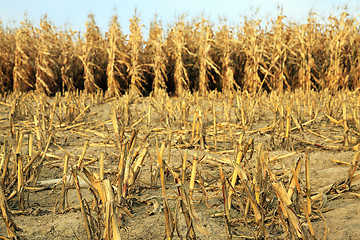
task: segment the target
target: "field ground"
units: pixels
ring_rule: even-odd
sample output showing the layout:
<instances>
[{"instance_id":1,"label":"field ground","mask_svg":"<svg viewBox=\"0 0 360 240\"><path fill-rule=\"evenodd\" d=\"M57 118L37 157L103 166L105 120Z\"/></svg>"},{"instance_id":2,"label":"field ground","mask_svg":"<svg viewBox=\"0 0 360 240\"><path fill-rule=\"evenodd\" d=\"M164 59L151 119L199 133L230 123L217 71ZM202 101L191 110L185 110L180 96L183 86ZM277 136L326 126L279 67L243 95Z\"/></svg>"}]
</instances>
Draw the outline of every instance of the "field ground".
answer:
<instances>
[{"instance_id":1,"label":"field ground","mask_svg":"<svg viewBox=\"0 0 360 240\"><path fill-rule=\"evenodd\" d=\"M234 239L273 238L311 238L312 232L317 239L357 239L360 233L360 203L358 159L360 136L360 95L355 92L340 92L336 94L299 91L295 93L248 94L238 93L228 96L211 92L206 98L188 94L180 98L164 96L139 98L127 96L112 99L101 95L67 94L50 98L44 95L15 93L1 98L0 105L1 182L9 211L17 227L16 235L22 239L84 239L88 236L84 219L85 212L93 238L114 236L116 227L111 223L117 219L121 239L161 239L165 237L167 228L174 229L173 239L184 238L190 229L185 219L188 212L197 239L225 239L230 236ZM96 182L106 183L101 178L99 159L104 160L104 179L110 179L114 196L111 201L110 220L106 222L109 201L102 202L101 190L95 192ZM63 179L64 161L66 154L69 158L66 175L71 176L65 186ZM4 220L0 222L0 237L9 237ZM80 189L75 188L73 176L80 179ZM84 167L97 180L93 183L85 172ZM176 177L183 181L182 185L174 181ZM256 211L260 211L260 221L256 219ZM288 197L280 196L283 189ZM162 182L162 168L165 174ZM82 194L80 203L78 193ZM167 226L167 216L170 222Z\"/></svg>"}]
</instances>

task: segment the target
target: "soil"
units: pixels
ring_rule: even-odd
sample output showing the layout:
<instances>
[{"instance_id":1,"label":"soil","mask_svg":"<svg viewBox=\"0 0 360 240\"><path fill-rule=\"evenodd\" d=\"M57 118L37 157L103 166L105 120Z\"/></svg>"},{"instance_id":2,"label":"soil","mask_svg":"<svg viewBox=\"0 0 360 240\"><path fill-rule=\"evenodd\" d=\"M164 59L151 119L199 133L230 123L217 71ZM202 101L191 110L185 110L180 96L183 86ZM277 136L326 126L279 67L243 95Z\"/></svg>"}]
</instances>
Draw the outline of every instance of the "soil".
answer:
<instances>
[{"instance_id":1,"label":"soil","mask_svg":"<svg viewBox=\"0 0 360 240\"><path fill-rule=\"evenodd\" d=\"M350 166L344 163L351 163L356 153L356 140L350 139L349 147L345 147L341 139L344 129L342 125L331 122L320 108L317 118L305 128L328 138L320 137L305 130L294 129L291 133L295 138L286 146L267 131L257 131L274 123L274 112L260 101L251 109L246 107L248 126L244 132L240 113L236 103L232 104L230 110L226 108L229 101L220 97L206 98L193 97L183 106L188 108L188 115L184 124L181 120L182 99L168 98L158 100L148 98L130 99L128 126L125 130L125 135L128 139L133 131L138 130L137 145L151 130L146 142L149 150L137 181L129 191L128 201L133 217L123 215L119 221L122 239L163 239L165 235L165 224L160 179L152 180L157 166L157 150L156 145L168 140L168 121L171 128L171 151L165 148L164 159L181 175L182 158L187 150L189 165L195 155L203 158L197 168L203 181L212 182L216 189L208 192L208 203L202 200L202 188L196 183L194 197L195 212L198 216L198 222L210 235L205 235L195 229L197 239L227 239L226 224L223 217L212 217L217 213L223 213L222 193L216 179L220 178L218 165L222 167L227 179L231 179L233 168L229 159L236 158L236 146L240 136L245 132L245 139L254 138L254 156L260 144L270 159L276 156L280 157L293 152L293 155L272 161L272 169L284 172L290 171L298 157L304 158L307 151L309 160L311 194L313 195L347 176ZM65 104L74 104L72 115L64 111L61 117L57 108L54 120L55 137L48 151L50 155L45 158L37 186L48 186L43 189L25 191L25 210L20 212L17 197L10 199L8 204L16 224L21 230L17 232L20 239L86 239L86 234L83 217L75 188L70 187L68 191L66 212L55 213L55 204L60 200L61 182L65 153L71 153L69 166L73 167L78 164L78 159L82 152L85 141L89 139L89 146L86 151L84 163L100 157L100 152L105 152L105 176L113 181L118 167L119 151L116 146L114 130L111 120L112 106L116 107L119 121L125 121L125 100L100 98L86 96L68 103L64 96L61 101ZM316 239L358 239L360 232L360 213L359 181L352 183L352 189L344 192L327 194L321 210L323 217L312 221ZM34 132L33 115L41 101L37 103L30 94L22 100L21 107L15 119L15 128L25 133L21 155L28 155L27 143L30 131ZM166 184L170 210L177 219L178 234L174 232L174 239L185 238L187 229L183 215L177 206L177 194L174 179L171 174L166 174ZM191 136L191 127L197 104L203 111L203 119L206 129L206 148L201 150L198 143L185 147ZM14 96L3 97L0 107L0 142L2 151L6 137L9 138L9 116ZM230 215L233 239L253 239L253 228L236 221L240 214L232 207ZM214 147L213 126L213 109L215 109L218 129L217 136L217 148ZM84 198L91 205L93 195L84 183L81 189ZM99 172L98 160L85 166L92 172ZM4 238L8 236L4 221L0 221L0 236ZM283 232L272 231L269 238L286 238ZM43 96L45 104L50 109L56 99ZM303 166L299 175L304 184L305 169ZM307 144L296 139L302 139L319 145ZM304 115L299 122L304 123L309 119ZM191 166L187 170L187 183L190 177ZM46 185L47 181L55 179L55 184ZM247 161L255 161L255 156ZM149 123L149 105L151 118ZM184 186L188 192L188 184ZM60 120L64 123L59 127ZM296 127L293 121L291 127ZM78 122L83 125L75 126ZM334 140L329 144L328 139ZM37 142L34 136L35 147Z\"/></svg>"}]
</instances>

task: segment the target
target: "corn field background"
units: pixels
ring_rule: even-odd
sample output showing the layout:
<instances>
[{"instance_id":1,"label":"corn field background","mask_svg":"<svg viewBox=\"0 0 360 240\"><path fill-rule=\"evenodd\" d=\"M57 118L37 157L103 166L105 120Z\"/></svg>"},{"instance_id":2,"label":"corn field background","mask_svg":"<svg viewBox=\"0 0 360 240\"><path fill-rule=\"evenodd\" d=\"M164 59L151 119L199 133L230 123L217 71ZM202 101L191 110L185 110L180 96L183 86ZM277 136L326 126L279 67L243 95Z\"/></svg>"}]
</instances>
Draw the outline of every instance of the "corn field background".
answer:
<instances>
[{"instance_id":1,"label":"corn field background","mask_svg":"<svg viewBox=\"0 0 360 240\"><path fill-rule=\"evenodd\" d=\"M358 18L344 13L324 21L313 13L304 24L289 23L282 14L265 26L258 20L245 18L239 26L229 26L225 21L217 27L203 17L188 21L184 16L165 29L156 18L149 27L148 36L143 35L144 27L138 15L130 19L128 36L123 33L115 14L107 32L103 35L90 14L83 35L71 30L57 30L45 16L37 28L25 19L19 28L12 29L1 26L0 39L0 172L0 239L283 239L350 239L359 237L360 207L360 95L358 91L360 78L360 39Z\"/></svg>"},{"instance_id":2,"label":"corn field background","mask_svg":"<svg viewBox=\"0 0 360 240\"><path fill-rule=\"evenodd\" d=\"M238 26L228 26L225 20L216 27L203 17L191 20L181 17L172 25L165 29L156 18L149 27L148 36L143 36L143 26L137 14L130 20L128 36L123 34L115 14L106 33L102 34L96 24L94 15L89 15L86 24L86 32L81 34L71 30L57 30L45 16L41 21L40 26L34 26L25 18L20 27L12 29L0 26L0 92L36 90L53 96L57 91L67 91L84 90L90 93L101 90L107 91L112 95L120 95L126 92L143 95L147 95L151 92L166 91L180 96L186 91L199 92L203 95L212 90L223 91L241 90L250 92L279 90L312 89L319 91L325 89L333 91L344 89L354 90L359 88L360 70L360 47L359 19L344 12L339 16L332 16L325 20L319 20L315 13L310 15L306 23L298 24L287 21L286 16L280 15L265 26L258 20L245 18Z\"/></svg>"}]
</instances>

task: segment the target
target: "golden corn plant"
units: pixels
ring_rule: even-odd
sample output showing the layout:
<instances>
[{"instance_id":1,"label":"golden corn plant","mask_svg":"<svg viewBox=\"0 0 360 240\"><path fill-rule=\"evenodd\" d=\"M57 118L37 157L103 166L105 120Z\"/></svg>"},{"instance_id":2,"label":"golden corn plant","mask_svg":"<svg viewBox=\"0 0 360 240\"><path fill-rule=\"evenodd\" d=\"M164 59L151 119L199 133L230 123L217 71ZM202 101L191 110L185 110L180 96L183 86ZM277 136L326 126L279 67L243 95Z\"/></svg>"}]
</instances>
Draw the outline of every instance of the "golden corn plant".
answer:
<instances>
[{"instance_id":1,"label":"golden corn plant","mask_svg":"<svg viewBox=\"0 0 360 240\"><path fill-rule=\"evenodd\" d=\"M345 46L344 53L345 51L346 56L344 60L344 64L348 71L349 76L348 81L348 88L351 89L359 89L360 85L360 55L358 49L359 44L360 46L360 35L358 30L356 33L355 29L353 29L352 34L350 34L348 38L348 42ZM353 17L350 21L354 24L358 24L358 19L354 18ZM358 25L357 25L357 29L359 28Z\"/></svg>"},{"instance_id":2,"label":"golden corn plant","mask_svg":"<svg viewBox=\"0 0 360 240\"><path fill-rule=\"evenodd\" d=\"M199 65L199 73L198 88L200 95L205 96L209 89L209 80L210 82L209 75L210 75L209 71L212 70L217 74L220 75L218 68L212 59L211 60L210 53L211 49L214 44L213 34L209 23L203 17L201 20L199 38L197 39L199 45L197 55L197 61Z\"/></svg>"},{"instance_id":3,"label":"golden corn plant","mask_svg":"<svg viewBox=\"0 0 360 240\"><path fill-rule=\"evenodd\" d=\"M60 88L61 86L60 69L58 60L60 55L60 47L58 39L58 35L53 27L49 23L46 16L40 23L40 28L35 29L39 38L37 48L37 56L35 61L36 73L36 82L35 87L38 92L44 92L50 95L54 95Z\"/></svg>"},{"instance_id":4,"label":"golden corn plant","mask_svg":"<svg viewBox=\"0 0 360 240\"><path fill-rule=\"evenodd\" d=\"M60 71L61 77L61 87L63 91L69 91L73 92L83 84L83 75L82 77L83 67L82 63L77 56L79 55L77 46L75 45L80 41L76 41L75 36L78 32L70 30L61 32L59 34L59 39L61 47L61 58L60 56L61 67Z\"/></svg>"},{"instance_id":5,"label":"golden corn plant","mask_svg":"<svg viewBox=\"0 0 360 240\"><path fill-rule=\"evenodd\" d=\"M148 41L145 50L147 54L148 63L150 67L150 71L153 75L152 90L155 96L159 94L161 91L166 90L166 86L167 76L166 71L167 71L166 67L167 61L166 54L164 50L164 46L165 42L163 39L163 31L161 25L156 18L151 24Z\"/></svg>"},{"instance_id":6,"label":"golden corn plant","mask_svg":"<svg viewBox=\"0 0 360 240\"><path fill-rule=\"evenodd\" d=\"M263 82L259 75L259 71L264 70L263 65L264 52L265 44L265 39L262 35L259 29L260 21L246 20L243 27L240 30L238 34L238 39L240 39L243 44L242 50L246 58L246 62L244 67L243 65L244 70L243 89L251 92L255 92L262 88Z\"/></svg>"},{"instance_id":7,"label":"golden corn plant","mask_svg":"<svg viewBox=\"0 0 360 240\"><path fill-rule=\"evenodd\" d=\"M16 31L15 36L15 42L16 46L15 53L15 64L13 70L13 79L14 77L13 89L16 91L24 91L33 90L35 87L35 72L35 59L36 55L35 44L37 40L35 34L32 24L27 20L23 21L25 22L21 22L21 27Z\"/></svg>"},{"instance_id":8,"label":"golden corn plant","mask_svg":"<svg viewBox=\"0 0 360 240\"><path fill-rule=\"evenodd\" d=\"M220 58L221 81L218 85L219 89L226 93L232 92L235 90L239 89L239 86L236 82L234 77L235 71L234 67L235 63L234 60L234 55L237 49L237 45L238 41L234 37L234 29L224 24L220 28L216 33L215 42L216 45L218 58Z\"/></svg>"},{"instance_id":9,"label":"golden corn plant","mask_svg":"<svg viewBox=\"0 0 360 240\"><path fill-rule=\"evenodd\" d=\"M140 25L140 20L135 11L135 14L131 20L130 18L130 31L128 43L129 52L130 64L128 72L130 81L130 86L129 92L133 95L143 95L145 89L144 88L145 80L143 74L144 68L141 60L144 42L141 31L142 25Z\"/></svg>"},{"instance_id":10,"label":"golden corn plant","mask_svg":"<svg viewBox=\"0 0 360 240\"><path fill-rule=\"evenodd\" d=\"M83 64L84 70L84 87L85 91L90 93L101 90L101 89L105 90L107 86L105 71L107 62L105 46L105 42L101 35L99 28L96 24L94 15L90 14L88 16L88 20L86 24L87 31L86 29L85 37L86 43L82 45L82 53L79 57Z\"/></svg>"},{"instance_id":11,"label":"golden corn plant","mask_svg":"<svg viewBox=\"0 0 360 240\"><path fill-rule=\"evenodd\" d=\"M14 32L10 29L8 28L4 29L4 28L1 21L0 22L0 80L1 78L0 85L0 93L3 93L8 91L12 89L13 79L13 71L15 59L14 60L15 54L14 56L15 46L15 37Z\"/></svg>"},{"instance_id":12,"label":"golden corn plant","mask_svg":"<svg viewBox=\"0 0 360 240\"><path fill-rule=\"evenodd\" d=\"M128 85L126 73L129 66L128 61L128 57L126 54L125 37L122 32L120 26L118 22L118 16L114 15L110 26L107 38L108 43L107 47L108 59L107 69L106 70L107 74L108 90L110 93L110 95L119 95L123 94L126 89Z\"/></svg>"},{"instance_id":13,"label":"golden corn plant","mask_svg":"<svg viewBox=\"0 0 360 240\"><path fill-rule=\"evenodd\" d=\"M175 94L178 96L182 96L189 88L189 82L190 82L187 70L185 67L184 58L184 54L188 52L188 49L186 48L185 35L185 26L184 17L181 17L179 21L177 21L174 27L173 27L168 35L168 41L170 52L170 57L174 62L173 78L175 87Z\"/></svg>"},{"instance_id":14,"label":"golden corn plant","mask_svg":"<svg viewBox=\"0 0 360 240\"><path fill-rule=\"evenodd\" d=\"M326 48L328 52L328 67L327 71L325 75L326 86L332 91L344 88L348 86L349 77L348 70L344 67L345 59L349 57L347 55L350 53L345 52L349 46L349 38L359 33L358 28L357 30L358 23L353 20L348 18L348 13L343 12L339 19L335 17L329 17L330 22L333 23L327 26L327 31L329 32L328 41L328 47Z\"/></svg>"},{"instance_id":15,"label":"golden corn plant","mask_svg":"<svg viewBox=\"0 0 360 240\"><path fill-rule=\"evenodd\" d=\"M295 85L295 87L299 87L306 90L309 90L316 87L315 82L318 82L318 80L314 74L315 68L315 61L313 57L314 46L316 41L316 16L312 15L308 17L308 23L297 26L297 30L293 32L296 36L295 41L295 47L293 52L290 52L291 57L290 55L289 59L294 58L294 63L297 63L299 60L298 68L296 68L296 72L294 78L294 83L291 85Z\"/></svg>"},{"instance_id":16,"label":"golden corn plant","mask_svg":"<svg viewBox=\"0 0 360 240\"><path fill-rule=\"evenodd\" d=\"M285 35L289 32L285 30L286 27L283 20L285 16L280 14L275 21L273 21L269 36L265 40L265 51L264 58L266 67L260 71L264 74L264 80L267 84L270 90L275 89L281 90L286 89L291 90L291 89L287 82L287 74L285 65L287 61L287 49L291 43L290 41L286 41L286 39L290 39Z\"/></svg>"}]
</instances>

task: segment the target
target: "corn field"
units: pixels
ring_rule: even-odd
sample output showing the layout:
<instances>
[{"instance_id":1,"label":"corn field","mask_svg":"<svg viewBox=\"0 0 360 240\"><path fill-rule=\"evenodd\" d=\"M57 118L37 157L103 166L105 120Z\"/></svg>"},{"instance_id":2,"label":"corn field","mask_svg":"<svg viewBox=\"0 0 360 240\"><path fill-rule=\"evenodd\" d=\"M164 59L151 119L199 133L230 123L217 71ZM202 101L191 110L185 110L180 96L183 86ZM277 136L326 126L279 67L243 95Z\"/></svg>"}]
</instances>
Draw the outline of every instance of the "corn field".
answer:
<instances>
[{"instance_id":1,"label":"corn field","mask_svg":"<svg viewBox=\"0 0 360 240\"><path fill-rule=\"evenodd\" d=\"M311 89L319 91L325 89L332 91L343 89L356 90L360 85L360 37L358 19L345 13L335 17L331 16L325 21L320 21L315 14L311 15L304 24L289 23L284 15L280 15L264 27L260 20L244 19L239 26L229 26L224 22L215 27L210 21L203 18L188 21L182 16L171 26L164 29L160 21L156 19L150 24L148 37L143 35L141 19L136 15L130 20L128 36L123 33L116 15L112 18L108 31L103 35L96 24L94 16L89 14L85 32L81 34L71 30L59 31L44 17L37 28L25 19L19 28L11 29L0 26L0 92L34 90L52 95L59 91L70 91L83 90L90 93L98 91L108 91L110 95L121 95L127 92L139 95L147 95L151 92L165 91L181 96L185 91L198 92L202 95L214 90L226 92L237 90L250 92L280 90Z\"/></svg>"},{"instance_id":2,"label":"corn field","mask_svg":"<svg viewBox=\"0 0 360 240\"><path fill-rule=\"evenodd\" d=\"M305 24L286 23L286 16L279 16L264 28L259 20L244 19L241 26L230 26L225 23L216 27L204 18L189 22L183 16L166 30L156 18L151 24L148 36L144 36L140 17L136 15L130 20L129 35L123 33L116 14L112 18L108 32L102 35L93 15L89 15L84 35L72 30L58 31L44 16L38 28L25 19L17 29L0 28L0 203L0 239L7 239L173 239L344 239L359 236L360 162L360 78L360 33L357 19L344 13L323 23L312 14Z\"/></svg>"}]
</instances>

